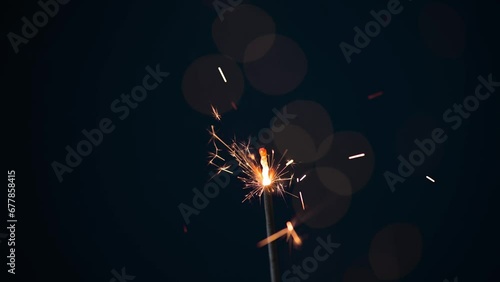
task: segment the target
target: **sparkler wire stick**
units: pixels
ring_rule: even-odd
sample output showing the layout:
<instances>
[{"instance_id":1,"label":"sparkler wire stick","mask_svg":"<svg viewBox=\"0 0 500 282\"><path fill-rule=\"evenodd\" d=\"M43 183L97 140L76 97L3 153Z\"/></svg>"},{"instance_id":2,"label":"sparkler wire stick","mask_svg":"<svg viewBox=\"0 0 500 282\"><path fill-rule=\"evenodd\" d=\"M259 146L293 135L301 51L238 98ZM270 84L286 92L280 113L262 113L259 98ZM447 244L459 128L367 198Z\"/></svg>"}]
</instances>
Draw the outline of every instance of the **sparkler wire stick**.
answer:
<instances>
[{"instance_id":1,"label":"sparkler wire stick","mask_svg":"<svg viewBox=\"0 0 500 282\"><path fill-rule=\"evenodd\" d=\"M295 162L289 159L283 166L282 160L286 151L276 164L274 157L274 150L268 155L267 151L264 147L259 149L260 160L257 159L250 149L250 142L247 144L234 141L228 144L221 139L216 133L213 124L209 132L215 148L215 152L210 155L211 159L209 163L217 167L218 173L225 171L232 174L233 172L229 170L230 165L227 164L220 166L214 163L216 159L225 160L217 154L221 150L216 146L216 141L221 143L227 150L231 156L237 161L242 173L238 178L244 183L244 189L251 189L243 201L249 200L255 196L263 196L266 224L266 232L268 237L264 243L268 244L268 249L270 269L271 282L278 282L280 275L278 267L278 259L276 239L282 237L275 234L275 225L274 218L273 201L272 197L274 193L283 196L285 193L297 197L297 196L286 191L287 184L284 182L289 182L288 187L293 181L293 174L289 177L285 177L289 174L287 168ZM293 229L291 222L284 234L292 235L295 244L299 244L302 242ZM214 116L218 116L215 110L213 110ZM260 241L258 245L263 244Z\"/></svg>"},{"instance_id":2,"label":"sparkler wire stick","mask_svg":"<svg viewBox=\"0 0 500 282\"><path fill-rule=\"evenodd\" d=\"M264 204L266 223L267 237L272 236L275 232L275 227L273 209L272 195L271 191L264 191ZM276 241L268 243L268 249L270 268L271 282L279 282L278 257L277 252Z\"/></svg>"},{"instance_id":3,"label":"sparkler wire stick","mask_svg":"<svg viewBox=\"0 0 500 282\"><path fill-rule=\"evenodd\" d=\"M272 236L275 232L274 213L273 208L272 195L268 185L272 183L269 177L269 167L268 163L267 152L265 148L260 148L259 151L261 158L260 162L262 167L262 182L264 187L267 188L264 192L264 205L266 222L266 226L267 236ZM278 282L279 280L278 259L276 242L270 242L268 245L268 249L270 268L271 282Z\"/></svg>"}]
</instances>

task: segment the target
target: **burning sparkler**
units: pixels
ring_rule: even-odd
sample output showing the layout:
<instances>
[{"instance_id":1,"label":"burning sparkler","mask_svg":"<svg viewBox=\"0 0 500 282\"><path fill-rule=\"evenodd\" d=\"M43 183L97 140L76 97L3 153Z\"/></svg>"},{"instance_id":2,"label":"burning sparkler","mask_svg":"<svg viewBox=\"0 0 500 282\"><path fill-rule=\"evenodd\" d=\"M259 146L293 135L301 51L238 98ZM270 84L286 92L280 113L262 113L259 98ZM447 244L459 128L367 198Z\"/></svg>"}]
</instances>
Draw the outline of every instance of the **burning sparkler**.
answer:
<instances>
[{"instance_id":1,"label":"burning sparkler","mask_svg":"<svg viewBox=\"0 0 500 282\"><path fill-rule=\"evenodd\" d=\"M224 141L217 135L213 126L211 126L210 134L215 150L210 153L211 160L208 162L216 167L219 173L223 171L233 174L233 172L229 170L230 166L226 164L220 165L216 164L216 160L225 161L219 154L221 150L217 144L220 143L226 148L229 155L237 161L242 173L238 178L244 183L244 189L248 189L252 190L244 197L243 202L256 196L261 197L265 191L274 192L281 196L288 194L294 195L286 191L286 187L289 187L294 175L287 170L294 162L292 159L283 164L283 160L285 154L276 162L274 149L269 155L265 148L260 148L258 151L261 159L258 161L250 146L250 142L244 143L234 140L229 144Z\"/></svg>"},{"instance_id":2,"label":"burning sparkler","mask_svg":"<svg viewBox=\"0 0 500 282\"><path fill-rule=\"evenodd\" d=\"M209 163L217 167L218 173L225 171L232 174L229 164L219 165L216 164L216 160L226 161L219 154L220 150L217 143L222 144L227 150L230 156L236 160L241 170L242 175L237 176L244 184L244 189L250 189L250 192L244 197L243 202L257 196L259 197L264 196L264 203L267 237L273 236L274 230L274 219L272 197L272 192L282 196L286 193L295 196L284 189L292 183L293 175L286 169L293 164L294 160L287 160L285 164L282 163L285 153L276 163L273 149L270 156L265 148L259 148L258 152L260 157L259 162L250 148L250 140L246 143L238 142L234 139L229 145L217 135L213 126L211 126L210 134L215 150L210 156L211 158ZM277 258L277 249L274 243L269 242L268 247L271 275L271 282L277 282L279 279L279 274ZM287 226L289 236L291 234L296 244L301 243L300 239L293 229L293 225ZM217 119L218 114L213 107L214 116Z\"/></svg>"}]
</instances>

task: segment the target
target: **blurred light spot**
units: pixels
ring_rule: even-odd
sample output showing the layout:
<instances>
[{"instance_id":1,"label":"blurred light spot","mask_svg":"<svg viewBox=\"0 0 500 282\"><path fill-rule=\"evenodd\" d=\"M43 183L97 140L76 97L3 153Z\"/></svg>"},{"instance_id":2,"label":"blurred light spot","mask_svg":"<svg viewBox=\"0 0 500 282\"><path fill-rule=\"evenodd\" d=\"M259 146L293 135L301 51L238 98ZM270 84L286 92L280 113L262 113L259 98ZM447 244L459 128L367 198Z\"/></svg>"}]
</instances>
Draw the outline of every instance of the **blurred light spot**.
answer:
<instances>
[{"instance_id":1,"label":"blurred light spot","mask_svg":"<svg viewBox=\"0 0 500 282\"><path fill-rule=\"evenodd\" d=\"M330 149L333 138L333 126L328 112L319 104L313 101L297 100L285 106L280 112L286 112L290 117L284 122L277 119L274 125L276 129L274 135L274 141L277 149L282 153L287 152L287 156L301 163L310 163L315 161L324 156Z\"/></svg>"},{"instance_id":2,"label":"blurred light spot","mask_svg":"<svg viewBox=\"0 0 500 282\"><path fill-rule=\"evenodd\" d=\"M383 91L382 91L375 93L368 96L368 100L369 98L370 100L378 97L382 95L383 93Z\"/></svg>"},{"instance_id":3,"label":"blurred light spot","mask_svg":"<svg viewBox=\"0 0 500 282\"><path fill-rule=\"evenodd\" d=\"M221 55L208 55L196 59L187 69L184 74L182 85L183 95L190 106L197 111L209 115L213 115L212 106L216 108L219 114L223 114L233 108L232 103L239 101L243 94L244 84L244 80L243 75L238 65L230 59ZM224 68L224 75L231 79L225 83L221 78L219 72L213 71L219 67Z\"/></svg>"},{"instance_id":4,"label":"blurred light spot","mask_svg":"<svg viewBox=\"0 0 500 282\"><path fill-rule=\"evenodd\" d=\"M305 77L307 72L308 64L306 57L299 45L290 38L280 35L269 34L258 38L256 42L274 40L274 43L269 51L260 59L250 62L246 62L244 65L245 74L252 86L263 93L271 95L281 95L289 93L299 86Z\"/></svg>"},{"instance_id":5,"label":"blurred light spot","mask_svg":"<svg viewBox=\"0 0 500 282\"><path fill-rule=\"evenodd\" d=\"M239 62L247 62L259 59L269 51L274 41L274 36L268 37L263 41L259 41L258 44L251 44L255 39L267 34L275 34L275 24L272 18L263 10L255 6L243 4L234 8L232 12L224 13L224 22L217 17L212 24L212 37L219 51Z\"/></svg>"},{"instance_id":6,"label":"blurred light spot","mask_svg":"<svg viewBox=\"0 0 500 282\"><path fill-rule=\"evenodd\" d=\"M331 146L331 150L322 158L318 160L318 165L325 167L333 167L346 176L350 183L350 193L354 193L362 189L368 182L371 178L374 170L375 160L373 149L370 143L361 133L346 131L336 133ZM364 151L365 156L354 161L349 160L346 156L354 151ZM330 176L326 175L324 176L320 175L320 179L323 179L323 183Z\"/></svg>"},{"instance_id":7,"label":"blurred light spot","mask_svg":"<svg viewBox=\"0 0 500 282\"><path fill-rule=\"evenodd\" d=\"M375 235L371 243L369 251L369 258L371 266L376 276L382 280L394 280L401 279L415 269L421 258L423 245L421 233L417 227L413 225L404 223L397 223L385 227Z\"/></svg>"},{"instance_id":8,"label":"blurred light spot","mask_svg":"<svg viewBox=\"0 0 500 282\"><path fill-rule=\"evenodd\" d=\"M297 194L302 193L303 199L307 200L307 209L304 210L300 201L293 201L292 205L296 213L296 218L297 224L305 223L308 226L312 228L325 228L335 224L345 216L350 206L351 200L351 196L342 196L325 187L319 180L315 173L308 173L308 181L307 181L300 185L300 188L296 186L292 194Z\"/></svg>"}]
</instances>

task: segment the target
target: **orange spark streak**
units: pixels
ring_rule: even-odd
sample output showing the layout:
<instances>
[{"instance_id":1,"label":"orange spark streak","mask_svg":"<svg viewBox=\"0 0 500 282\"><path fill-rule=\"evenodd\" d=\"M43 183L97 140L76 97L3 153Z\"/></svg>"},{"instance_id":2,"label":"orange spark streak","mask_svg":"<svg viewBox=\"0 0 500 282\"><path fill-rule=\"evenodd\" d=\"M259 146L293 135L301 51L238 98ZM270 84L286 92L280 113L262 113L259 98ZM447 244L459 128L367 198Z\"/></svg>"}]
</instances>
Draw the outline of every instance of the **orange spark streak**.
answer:
<instances>
[{"instance_id":1,"label":"orange spark streak","mask_svg":"<svg viewBox=\"0 0 500 282\"><path fill-rule=\"evenodd\" d=\"M382 95L383 93L383 91L381 91L376 93L375 93L368 96L368 100L369 98L370 100Z\"/></svg>"},{"instance_id":2,"label":"orange spark streak","mask_svg":"<svg viewBox=\"0 0 500 282\"><path fill-rule=\"evenodd\" d=\"M212 105L211 106L212 111L212 115L216 120L220 121L221 119L221 117L217 109Z\"/></svg>"},{"instance_id":3,"label":"orange spark streak","mask_svg":"<svg viewBox=\"0 0 500 282\"><path fill-rule=\"evenodd\" d=\"M301 245L302 242L300 238L295 231L293 226L291 222L289 221L285 224L287 224L287 228L289 232L293 238L294 239L294 243L298 245Z\"/></svg>"},{"instance_id":4,"label":"orange spark streak","mask_svg":"<svg viewBox=\"0 0 500 282\"><path fill-rule=\"evenodd\" d=\"M293 225L289 220L286 224L288 228L285 228L258 242L256 246L260 247L264 246L278 239L283 236L287 235L287 241L290 236L292 236L293 240L296 245L301 245L302 241L295 231Z\"/></svg>"},{"instance_id":5,"label":"orange spark streak","mask_svg":"<svg viewBox=\"0 0 500 282\"><path fill-rule=\"evenodd\" d=\"M257 243L257 246L260 247L264 246L274 241L287 234L289 229L285 228L281 230L265 239L264 239Z\"/></svg>"},{"instance_id":6,"label":"orange spark streak","mask_svg":"<svg viewBox=\"0 0 500 282\"><path fill-rule=\"evenodd\" d=\"M300 198L303 210L305 210L305 206L302 194L299 190L299 192Z\"/></svg>"}]
</instances>

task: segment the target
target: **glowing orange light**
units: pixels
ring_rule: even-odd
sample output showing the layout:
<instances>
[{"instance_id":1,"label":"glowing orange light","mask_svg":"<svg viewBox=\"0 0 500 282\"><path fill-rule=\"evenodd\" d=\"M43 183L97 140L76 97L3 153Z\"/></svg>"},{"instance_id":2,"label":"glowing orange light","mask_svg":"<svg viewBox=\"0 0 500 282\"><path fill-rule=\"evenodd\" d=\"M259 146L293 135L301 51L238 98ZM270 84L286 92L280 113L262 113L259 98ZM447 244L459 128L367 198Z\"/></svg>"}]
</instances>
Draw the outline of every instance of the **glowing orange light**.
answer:
<instances>
[{"instance_id":1,"label":"glowing orange light","mask_svg":"<svg viewBox=\"0 0 500 282\"><path fill-rule=\"evenodd\" d=\"M286 224L288 228L285 228L273 234L267 238L257 243L257 247L262 247L278 239L283 236L287 235L287 241L290 236L294 239L293 240L294 244L298 245L302 245L302 241L295 231L293 225L289 220Z\"/></svg>"},{"instance_id":2,"label":"glowing orange light","mask_svg":"<svg viewBox=\"0 0 500 282\"><path fill-rule=\"evenodd\" d=\"M270 176L268 163L267 158L267 150L264 148L260 148L259 151L261 158L260 162L262 167L262 184L263 186L267 186L271 184L272 182Z\"/></svg>"},{"instance_id":3,"label":"glowing orange light","mask_svg":"<svg viewBox=\"0 0 500 282\"><path fill-rule=\"evenodd\" d=\"M285 190L286 187L289 187L293 179L293 173L290 173L288 169L295 161L287 159L286 163L282 163L286 150L278 161L275 158L274 149L269 152L264 148L259 148L257 158L250 146L250 142L238 142L234 140L228 144L216 134L213 124L209 131L214 148L214 151L209 153L209 163L217 168L217 174L224 172L233 174L230 163L218 164L219 161L226 162L226 159L219 154L222 150L219 144L226 148L229 155L237 161L241 174L236 177L244 183L244 189L251 189L242 202L249 200L255 196L261 197L263 193L268 191L283 196L285 193L298 198L297 196Z\"/></svg>"}]
</instances>

